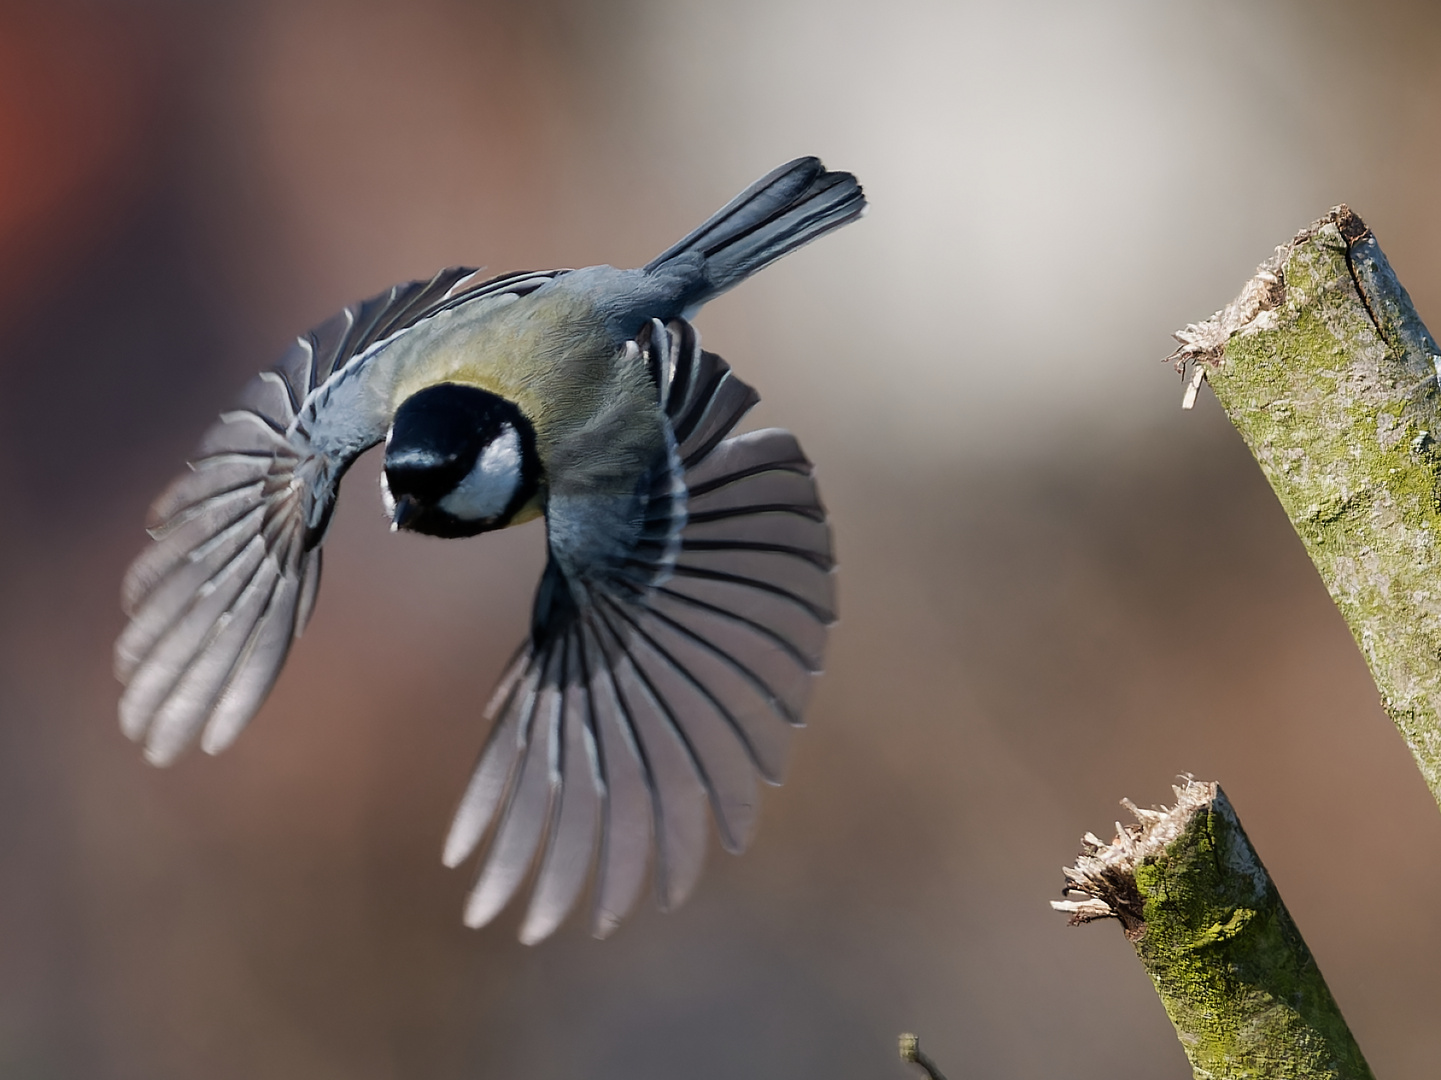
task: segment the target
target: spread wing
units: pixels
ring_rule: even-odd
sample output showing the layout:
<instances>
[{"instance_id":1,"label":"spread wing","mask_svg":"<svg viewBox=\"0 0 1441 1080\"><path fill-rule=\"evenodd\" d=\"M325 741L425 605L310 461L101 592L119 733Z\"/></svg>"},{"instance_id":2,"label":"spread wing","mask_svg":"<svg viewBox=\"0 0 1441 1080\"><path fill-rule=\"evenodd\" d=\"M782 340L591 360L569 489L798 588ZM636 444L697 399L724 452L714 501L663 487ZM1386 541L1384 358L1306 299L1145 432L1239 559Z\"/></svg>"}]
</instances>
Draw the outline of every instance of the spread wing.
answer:
<instances>
[{"instance_id":1,"label":"spread wing","mask_svg":"<svg viewBox=\"0 0 1441 1080\"><path fill-rule=\"evenodd\" d=\"M758 397L719 357L703 351L688 322L653 323L634 345L654 375L669 422L669 451L643 484L612 557L576 567L556 541L579 530L558 528L550 507L551 558L538 592L532 632L502 679L489 712L495 723L450 829L443 860L454 867L485 841L485 851L464 918L476 927L496 916L534 870L535 886L520 938L533 943L550 934L573 908L595 866L590 922L596 936L608 935L640 895L653 848L656 886L663 909L680 904L695 883L704 860L708 803L724 848L738 852L746 847L756 824L759 778L779 784L791 734L799 725L835 611L830 532L808 461L791 434L773 429L726 437Z\"/></svg>"},{"instance_id":2,"label":"spread wing","mask_svg":"<svg viewBox=\"0 0 1441 1080\"><path fill-rule=\"evenodd\" d=\"M484 298L525 295L563 271L514 274L479 283L472 268L445 269L430 280L400 285L343 311L297 341L274 369L252 379L237 408L223 414L205 434L188 471L173 482L152 506L149 530L154 541L132 564L123 584L122 603L130 622L115 645L115 671L125 687L120 704L121 727L130 738L144 742L149 760L166 765L203 731L202 746L212 754L229 745L263 702L311 612L321 576L321 546L342 474L358 454L384 437L390 419L381 395L368 391L371 360L386 342L441 310Z\"/></svg>"}]
</instances>

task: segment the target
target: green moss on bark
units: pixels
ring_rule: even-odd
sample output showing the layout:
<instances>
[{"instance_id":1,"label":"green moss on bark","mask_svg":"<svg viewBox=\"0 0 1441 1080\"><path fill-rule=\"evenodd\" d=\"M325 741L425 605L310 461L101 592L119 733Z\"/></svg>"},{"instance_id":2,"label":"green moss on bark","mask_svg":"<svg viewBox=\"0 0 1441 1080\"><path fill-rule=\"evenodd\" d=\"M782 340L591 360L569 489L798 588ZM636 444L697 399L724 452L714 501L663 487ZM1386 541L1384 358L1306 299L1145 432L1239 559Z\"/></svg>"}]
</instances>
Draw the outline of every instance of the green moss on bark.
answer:
<instances>
[{"instance_id":1,"label":"green moss on bark","mask_svg":"<svg viewBox=\"0 0 1441 1080\"><path fill-rule=\"evenodd\" d=\"M1178 335L1186 344L1177 356L1202 365L1219 401L1257 459L1355 637L1380 689L1383 705L1401 732L1434 796L1441 802L1441 555L1436 538L1441 531L1441 398L1437 385L1437 348L1368 230L1347 210L1340 208L1298 237L1261 271L1272 280L1261 301Z\"/></svg>"}]
</instances>

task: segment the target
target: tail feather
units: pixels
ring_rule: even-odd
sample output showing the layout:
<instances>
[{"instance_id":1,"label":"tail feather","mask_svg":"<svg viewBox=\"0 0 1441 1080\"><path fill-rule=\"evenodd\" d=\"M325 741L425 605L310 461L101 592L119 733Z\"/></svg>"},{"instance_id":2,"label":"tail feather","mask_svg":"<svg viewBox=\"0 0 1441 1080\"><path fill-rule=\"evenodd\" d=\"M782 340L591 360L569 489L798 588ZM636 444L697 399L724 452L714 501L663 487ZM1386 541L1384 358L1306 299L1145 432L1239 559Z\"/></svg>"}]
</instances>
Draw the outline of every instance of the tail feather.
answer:
<instances>
[{"instance_id":1,"label":"tail feather","mask_svg":"<svg viewBox=\"0 0 1441 1080\"><path fill-rule=\"evenodd\" d=\"M791 251L861 216L866 208L864 193L851 173L828 171L817 157L804 157L785 164L757 181L690 234L646 265L647 272L661 271L677 260L701 261L702 278L688 307L694 308L735 285Z\"/></svg>"}]
</instances>

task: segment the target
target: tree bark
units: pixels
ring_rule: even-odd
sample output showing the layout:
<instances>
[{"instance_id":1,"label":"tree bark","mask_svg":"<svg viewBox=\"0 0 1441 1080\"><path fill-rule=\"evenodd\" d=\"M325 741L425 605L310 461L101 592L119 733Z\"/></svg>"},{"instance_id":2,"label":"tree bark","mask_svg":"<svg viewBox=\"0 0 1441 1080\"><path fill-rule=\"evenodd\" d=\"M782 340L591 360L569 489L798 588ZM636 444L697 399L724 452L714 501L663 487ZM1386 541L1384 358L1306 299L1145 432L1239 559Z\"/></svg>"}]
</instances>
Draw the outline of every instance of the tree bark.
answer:
<instances>
[{"instance_id":1,"label":"tree bark","mask_svg":"<svg viewBox=\"0 0 1441 1080\"><path fill-rule=\"evenodd\" d=\"M1122 828L1109 846L1088 833L1075 867L1066 869L1067 892L1082 898L1051 902L1053 907L1070 914L1073 925L1105 918L1118 919L1152 981L1199 1080L1372 1080L1372 1075L1311 954L1219 784L1186 781L1172 810L1142 810L1125 801L1139 823Z\"/></svg>"},{"instance_id":2,"label":"tree bark","mask_svg":"<svg viewBox=\"0 0 1441 1080\"><path fill-rule=\"evenodd\" d=\"M1441 355L1367 226L1343 205L1278 249L1233 302L1206 322L1176 333L1181 346L1172 356L1181 372L1190 364L1193 376L1185 403L1188 408L1202 381L1207 381L1262 468L1359 645L1381 693L1382 703L1406 741L1431 791L1441 804L1441 487L1441 393L1437 393Z\"/></svg>"}]
</instances>

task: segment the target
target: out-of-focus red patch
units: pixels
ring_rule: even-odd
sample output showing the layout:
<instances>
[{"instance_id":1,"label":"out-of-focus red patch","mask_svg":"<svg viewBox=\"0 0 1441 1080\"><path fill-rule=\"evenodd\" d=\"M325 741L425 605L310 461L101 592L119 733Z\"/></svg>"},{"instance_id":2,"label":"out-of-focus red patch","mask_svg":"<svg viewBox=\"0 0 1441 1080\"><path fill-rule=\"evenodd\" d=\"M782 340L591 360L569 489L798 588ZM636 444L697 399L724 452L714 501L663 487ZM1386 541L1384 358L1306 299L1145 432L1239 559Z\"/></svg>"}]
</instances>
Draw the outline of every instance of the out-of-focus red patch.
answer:
<instances>
[{"instance_id":1,"label":"out-of-focus red patch","mask_svg":"<svg viewBox=\"0 0 1441 1080\"><path fill-rule=\"evenodd\" d=\"M0 7L0 323L50 281L78 251L101 240L141 189L140 181L154 164L153 120L159 103L154 49L144 32L147 16L91 6L64 4Z\"/></svg>"}]
</instances>

